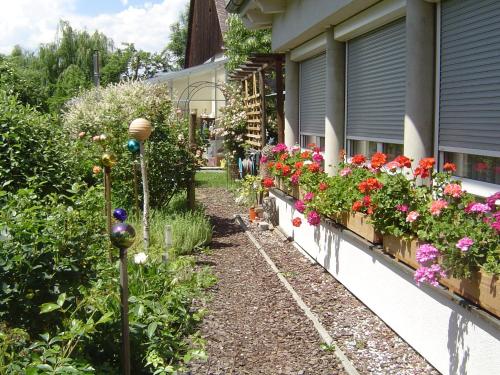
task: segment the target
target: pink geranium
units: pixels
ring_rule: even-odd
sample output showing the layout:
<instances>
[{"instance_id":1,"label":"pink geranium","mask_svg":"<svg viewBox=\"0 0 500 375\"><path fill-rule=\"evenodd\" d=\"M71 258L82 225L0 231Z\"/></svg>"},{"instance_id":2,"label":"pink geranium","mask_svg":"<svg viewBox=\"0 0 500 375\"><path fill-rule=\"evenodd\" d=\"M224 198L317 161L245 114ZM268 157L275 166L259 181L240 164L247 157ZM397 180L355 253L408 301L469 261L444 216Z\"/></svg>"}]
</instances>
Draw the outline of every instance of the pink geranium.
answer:
<instances>
[{"instance_id":1,"label":"pink geranium","mask_svg":"<svg viewBox=\"0 0 500 375\"><path fill-rule=\"evenodd\" d=\"M303 201L299 200L297 200L294 205L295 209L301 213L303 213L304 212L306 207Z\"/></svg>"},{"instance_id":2,"label":"pink geranium","mask_svg":"<svg viewBox=\"0 0 500 375\"><path fill-rule=\"evenodd\" d=\"M411 223L415 221L420 215L417 211L412 211L410 212L409 212L406 218L406 222L410 222Z\"/></svg>"},{"instance_id":3,"label":"pink geranium","mask_svg":"<svg viewBox=\"0 0 500 375\"><path fill-rule=\"evenodd\" d=\"M444 194L447 195L457 198L461 197L463 195L463 191L460 185L458 184L449 184L445 186L444 190Z\"/></svg>"},{"instance_id":4,"label":"pink geranium","mask_svg":"<svg viewBox=\"0 0 500 375\"><path fill-rule=\"evenodd\" d=\"M429 244L424 244L418 247L416 254L416 259L421 265L425 265L429 263L427 262L434 261L440 254L439 250L433 246Z\"/></svg>"},{"instance_id":5,"label":"pink geranium","mask_svg":"<svg viewBox=\"0 0 500 375\"><path fill-rule=\"evenodd\" d=\"M304 197L303 198L304 202L309 202L313 200L314 198L314 194L311 192L307 192L308 193L304 194Z\"/></svg>"},{"instance_id":6,"label":"pink geranium","mask_svg":"<svg viewBox=\"0 0 500 375\"><path fill-rule=\"evenodd\" d=\"M464 209L466 213L486 213L491 211L491 207L487 204L480 203L476 202L472 203L471 203Z\"/></svg>"},{"instance_id":7,"label":"pink geranium","mask_svg":"<svg viewBox=\"0 0 500 375\"><path fill-rule=\"evenodd\" d=\"M316 163L321 163L324 159L322 155L319 153L314 153L312 157L313 161L318 162Z\"/></svg>"},{"instance_id":8,"label":"pink geranium","mask_svg":"<svg viewBox=\"0 0 500 375\"><path fill-rule=\"evenodd\" d=\"M442 210L448 206L448 204L445 200L439 199L437 200L432 202L430 207L430 211L433 216L436 216L440 215Z\"/></svg>"},{"instance_id":9,"label":"pink geranium","mask_svg":"<svg viewBox=\"0 0 500 375\"><path fill-rule=\"evenodd\" d=\"M280 143L273 147L271 151L274 153L281 153L287 151L288 148L287 147L285 144Z\"/></svg>"},{"instance_id":10,"label":"pink geranium","mask_svg":"<svg viewBox=\"0 0 500 375\"><path fill-rule=\"evenodd\" d=\"M344 177L352 173L352 172L351 168L347 167L343 169L340 172L340 176Z\"/></svg>"},{"instance_id":11,"label":"pink geranium","mask_svg":"<svg viewBox=\"0 0 500 375\"><path fill-rule=\"evenodd\" d=\"M320 215L315 211L311 211L307 216L307 220L309 224L315 226L319 224L320 222Z\"/></svg>"},{"instance_id":12,"label":"pink geranium","mask_svg":"<svg viewBox=\"0 0 500 375\"><path fill-rule=\"evenodd\" d=\"M439 264L433 264L429 267L423 266L416 270L414 275L414 279L419 287L422 283L426 282L434 286L438 286L438 279L441 277L446 277L446 274Z\"/></svg>"},{"instance_id":13,"label":"pink geranium","mask_svg":"<svg viewBox=\"0 0 500 375\"><path fill-rule=\"evenodd\" d=\"M463 252L467 252L469 249L474 243L474 242L471 238L467 237L463 237L457 242L456 247L460 249Z\"/></svg>"},{"instance_id":14,"label":"pink geranium","mask_svg":"<svg viewBox=\"0 0 500 375\"><path fill-rule=\"evenodd\" d=\"M401 212L408 212L409 207L407 206L409 205L403 204L398 204L396 207L397 210Z\"/></svg>"}]
</instances>

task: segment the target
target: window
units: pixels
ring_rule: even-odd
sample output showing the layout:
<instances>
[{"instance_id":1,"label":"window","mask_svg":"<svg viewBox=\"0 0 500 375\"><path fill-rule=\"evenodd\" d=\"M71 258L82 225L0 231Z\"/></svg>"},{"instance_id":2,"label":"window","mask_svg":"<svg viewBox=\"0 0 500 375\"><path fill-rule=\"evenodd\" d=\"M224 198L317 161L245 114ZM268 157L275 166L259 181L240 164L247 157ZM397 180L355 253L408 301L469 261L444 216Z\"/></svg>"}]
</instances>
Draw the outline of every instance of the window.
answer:
<instances>
[{"instance_id":1,"label":"window","mask_svg":"<svg viewBox=\"0 0 500 375\"><path fill-rule=\"evenodd\" d=\"M301 135L300 140L301 138L300 145L301 149L306 149L310 148L309 145L313 144L317 146L319 146L321 151L324 151L325 147L325 137L323 137L312 135Z\"/></svg>"},{"instance_id":2,"label":"window","mask_svg":"<svg viewBox=\"0 0 500 375\"><path fill-rule=\"evenodd\" d=\"M439 66L439 117L438 143L440 163L452 162L457 165L456 175L484 183L500 184L500 22L500 2L488 0L448 0L441 3L439 38L440 57Z\"/></svg>"},{"instance_id":3,"label":"window","mask_svg":"<svg viewBox=\"0 0 500 375\"><path fill-rule=\"evenodd\" d=\"M348 155L352 156L356 154L362 154L370 158L376 152L382 152L388 155L388 160L394 159L396 156L403 155L403 144L387 143L368 141L349 141L348 146Z\"/></svg>"}]
</instances>

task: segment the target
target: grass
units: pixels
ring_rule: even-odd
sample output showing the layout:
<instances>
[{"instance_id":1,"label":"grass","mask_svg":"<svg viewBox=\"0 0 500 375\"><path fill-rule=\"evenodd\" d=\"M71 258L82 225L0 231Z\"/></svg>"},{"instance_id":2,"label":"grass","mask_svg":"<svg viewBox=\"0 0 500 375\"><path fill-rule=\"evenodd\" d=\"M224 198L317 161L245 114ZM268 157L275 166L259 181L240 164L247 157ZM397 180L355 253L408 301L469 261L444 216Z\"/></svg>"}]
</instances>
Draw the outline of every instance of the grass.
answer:
<instances>
[{"instance_id":1,"label":"grass","mask_svg":"<svg viewBox=\"0 0 500 375\"><path fill-rule=\"evenodd\" d=\"M208 245L211 240L212 232L212 227L208 219L201 209L191 212L187 210L186 198L185 194L177 194L172 199L168 207L161 209L151 210L149 220L150 238L148 255L155 260L160 260L164 254L168 252L169 258L178 255L187 255ZM134 244L130 249L130 254L135 254L144 250L143 243L142 216L139 217L134 215L130 217L129 221L136 230L136 240ZM172 244L170 249L168 249L165 241L165 229L168 224L172 227Z\"/></svg>"},{"instance_id":2,"label":"grass","mask_svg":"<svg viewBox=\"0 0 500 375\"><path fill-rule=\"evenodd\" d=\"M196 187L218 187L227 188L227 176L226 171L219 172L211 171L198 171L195 176Z\"/></svg>"}]
</instances>

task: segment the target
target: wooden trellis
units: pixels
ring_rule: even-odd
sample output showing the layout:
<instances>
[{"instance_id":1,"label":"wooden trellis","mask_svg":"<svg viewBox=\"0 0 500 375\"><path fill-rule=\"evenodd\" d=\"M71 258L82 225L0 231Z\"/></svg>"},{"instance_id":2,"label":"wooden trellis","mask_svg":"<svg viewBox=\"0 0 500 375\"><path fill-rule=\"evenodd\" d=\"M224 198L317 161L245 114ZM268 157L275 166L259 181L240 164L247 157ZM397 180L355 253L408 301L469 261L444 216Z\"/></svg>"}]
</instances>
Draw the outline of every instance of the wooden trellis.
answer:
<instances>
[{"instance_id":1,"label":"wooden trellis","mask_svg":"<svg viewBox=\"0 0 500 375\"><path fill-rule=\"evenodd\" d=\"M265 81L264 77L265 71L274 68L275 77L276 101L277 120L278 130L278 142L284 142L284 127L283 104L284 100L283 89L283 63L284 57L280 54L254 54L243 64L230 75L230 78L241 81L243 94L244 106L247 117L247 122L246 143L257 149L262 149L266 143L266 127L267 123L266 112L266 108Z\"/></svg>"},{"instance_id":2,"label":"wooden trellis","mask_svg":"<svg viewBox=\"0 0 500 375\"><path fill-rule=\"evenodd\" d=\"M265 99L262 72L259 72L258 84L256 74L255 72L248 78L242 81L244 88L244 106L247 117L247 124L246 143L258 149L262 148L265 144Z\"/></svg>"}]
</instances>

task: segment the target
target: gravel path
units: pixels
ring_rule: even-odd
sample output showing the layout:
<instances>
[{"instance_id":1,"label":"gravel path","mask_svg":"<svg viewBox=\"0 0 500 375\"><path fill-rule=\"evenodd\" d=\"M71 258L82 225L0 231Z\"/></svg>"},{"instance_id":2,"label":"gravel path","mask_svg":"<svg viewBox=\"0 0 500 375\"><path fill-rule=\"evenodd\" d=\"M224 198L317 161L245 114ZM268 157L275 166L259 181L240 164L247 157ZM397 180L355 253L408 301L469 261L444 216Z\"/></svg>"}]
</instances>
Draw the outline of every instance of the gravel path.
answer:
<instances>
[{"instance_id":1,"label":"gravel path","mask_svg":"<svg viewBox=\"0 0 500 375\"><path fill-rule=\"evenodd\" d=\"M201 324L201 333L207 342L207 353L209 357L206 362L195 362L191 364L190 370L192 374L267 374L271 375L286 374L318 375L323 374L345 374L339 362L331 351L321 349L321 340L313 326L241 229L233 220L233 215L242 211L234 203L229 193L222 189L198 189L196 198L207 206L207 212L214 224L214 236L210 254L199 255L199 263L213 265L213 270L219 281L212 291L212 297L207 306L209 312Z\"/></svg>"},{"instance_id":2,"label":"gravel path","mask_svg":"<svg viewBox=\"0 0 500 375\"><path fill-rule=\"evenodd\" d=\"M213 289L212 298L206 307L209 311L201 326L201 333L207 342L208 362L196 362L191 365L191 374L346 374L332 352L322 350L319 336L312 325L256 249L233 219L233 214L246 211L235 204L230 193L223 189L200 189L196 198L205 205L215 227L211 253L199 256L200 263L212 265L219 282ZM290 243L285 241L273 231L261 232L242 215L253 234L284 276L319 319L339 346L361 374L379 374L410 375L439 374L427 362L319 265L313 264Z\"/></svg>"}]
</instances>

